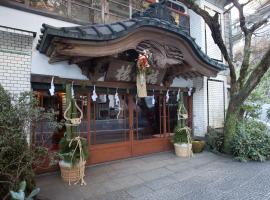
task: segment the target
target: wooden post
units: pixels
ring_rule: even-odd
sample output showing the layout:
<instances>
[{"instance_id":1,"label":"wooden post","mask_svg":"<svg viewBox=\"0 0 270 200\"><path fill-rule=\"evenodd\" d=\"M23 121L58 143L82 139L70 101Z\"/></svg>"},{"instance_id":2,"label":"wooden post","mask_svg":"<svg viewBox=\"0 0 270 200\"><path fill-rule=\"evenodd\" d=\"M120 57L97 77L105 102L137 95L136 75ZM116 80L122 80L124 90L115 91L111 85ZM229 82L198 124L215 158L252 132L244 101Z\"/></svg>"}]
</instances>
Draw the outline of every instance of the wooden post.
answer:
<instances>
[{"instance_id":1,"label":"wooden post","mask_svg":"<svg viewBox=\"0 0 270 200\"><path fill-rule=\"evenodd\" d=\"M88 144L90 147L91 143L91 97L89 92L88 91L87 98L87 138Z\"/></svg>"},{"instance_id":2,"label":"wooden post","mask_svg":"<svg viewBox=\"0 0 270 200\"><path fill-rule=\"evenodd\" d=\"M30 0L25 0L25 6L28 7L30 6Z\"/></svg>"},{"instance_id":3,"label":"wooden post","mask_svg":"<svg viewBox=\"0 0 270 200\"><path fill-rule=\"evenodd\" d=\"M129 119L129 125L130 133L129 131L130 135L129 136L131 148L131 155L133 155L133 142L134 138L133 131L133 110L134 112L133 108L132 103L133 105L133 99L131 94L128 94L128 103Z\"/></svg>"},{"instance_id":4,"label":"wooden post","mask_svg":"<svg viewBox=\"0 0 270 200\"><path fill-rule=\"evenodd\" d=\"M132 16L132 0L129 0L129 17L131 20Z\"/></svg>"},{"instance_id":5,"label":"wooden post","mask_svg":"<svg viewBox=\"0 0 270 200\"><path fill-rule=\"evenodd\" d=\"M94 119L93 117L94 123L94 146L96 143L96 102L93 102L94 108L94 117L93 115Z\"/></svg>"},{"instance_id":6,"label":"wooden post","mask_svg":"<svg viewBox=\"0 0 270 200\"><path fill-rule=\"evenodd\" d=\"M165 137L167 131L166 130L166 98L167 97L163 96L163 127L164 125L163 129L164 127L163 133L164 133L163 137Z\"/></svg>"},{"instance_id":7,"label":"wooden post","mask_svg":"<svg viewBox=\"0 0 270 200\"><path fill-rule=\"evenodd\" d=\"M193 115L192 117L193 109L193 101L192 96L188 96L188 125L192 130L192 119Z\"/></svg>"},{"instance_id":8,"label":"wooden post","mask_svg":"<svg viewBox=\"0 0 270 200\"><path fill-rule=\"evenodd\" d=\"M109 14L109 4L107 0L101 0L101 15L102 23L104 23L104 25L107 21L107 18L110 16L106 16Z\"/></svg>"},{"instance_id":9,"label":"wooden post","mask_svg":"<svg viewBox=\"0 0 270 200\"><path fill-rule=\"evenodd\" d=\"M105 23L105 0L101 0L101 15L102 23Z\"/></svg>"},{"instance_id":10,"label":"wooden post","mask_svg":"<svg viewBox=\"0 0 270 200\"><path fill-rule=\"evenodd\" d=\"M162 129L162 113L161 109L162 103L161 102L162 98L159 96L158 95L159 103L158 101L159 111L159 118L160 132L160 137L161 139Z\"/></svg>"},{"instance_id":11,"label":"wooden post","mask_svg":"<svg viewBox=\"0 0 270 200\"><path fill-rule=\"evenodd\" d=\"M67 16L70 17L71 17L71 9L72 11L71 6L71 0L67 0Z\"/></svg>"}]
</instances>

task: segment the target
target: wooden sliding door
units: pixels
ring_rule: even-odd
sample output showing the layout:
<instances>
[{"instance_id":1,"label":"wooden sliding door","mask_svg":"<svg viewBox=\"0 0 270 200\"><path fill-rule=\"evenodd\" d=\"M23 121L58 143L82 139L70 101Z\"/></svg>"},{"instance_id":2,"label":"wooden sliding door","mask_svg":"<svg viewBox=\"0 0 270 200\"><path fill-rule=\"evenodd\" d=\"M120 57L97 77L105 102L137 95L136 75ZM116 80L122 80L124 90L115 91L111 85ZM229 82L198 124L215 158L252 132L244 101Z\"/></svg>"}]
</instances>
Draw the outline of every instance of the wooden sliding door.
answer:
<instances>
[{"instance_id":1,"label":"wooden sliding door","mask_svg":"<svg viewBox=\"0 0 270 200\"><path fill-rule=\"evenodd\" d=\"M130 132L131 134L130 125L129 106L130 102L127 94L118 94L119 102L117 102L115 98L115 94L110 94L98 93L97 96L98 96L97 100L93 102L90 95L88 97L88 142L90 145L90 163L98 163L113 160L130 157L131 155L131 141Z\"/></svg>"}]
</instances>

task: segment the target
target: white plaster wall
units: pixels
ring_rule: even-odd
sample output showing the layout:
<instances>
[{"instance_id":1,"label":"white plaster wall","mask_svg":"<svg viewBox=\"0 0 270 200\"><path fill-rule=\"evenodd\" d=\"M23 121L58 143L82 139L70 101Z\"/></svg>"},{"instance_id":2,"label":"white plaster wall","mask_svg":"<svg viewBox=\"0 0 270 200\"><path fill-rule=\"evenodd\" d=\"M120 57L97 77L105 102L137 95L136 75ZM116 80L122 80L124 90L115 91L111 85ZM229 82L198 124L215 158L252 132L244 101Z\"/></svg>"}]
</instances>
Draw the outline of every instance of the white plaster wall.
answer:
<instances>
[{"instance_id":1,"label":"white plaster wall","mask_svg":"<svg viewBox=\"0 0 270 200\"><path fill-rule=\"evenodd\" d=\"M194 39L195 37L195 42L200 46L203 51L205 51L205 47L204 28L204 22L202 18L194 12L192 10L188 10L188 13L190 17L190 34ZM198 5L202 6L202 0L198 0L197 3Z\"/></svg>"},{"instance_id":2,"label":"white plaster wall","mask_svg":"<svg viewBox=\"0 0 270 200\"><path fill-rule=\"evenodd\" d=\"M40 54L36 49L36 45L39 38L41 28L43 23L58 27L71 26L76 26L76 24L69 23L51 18L30 13L25 12L10 8L5 7L0 5L0 25L31 31L36 32L38 36L34 39L32 49L32 57L31 74L42 74L47 75L58 76L67 78L82 79L88 79L84 75L83 76L79 67L75 65L68 65L68 63L64 62L53 64L53 65L48 63L48 58L44 55Z\"/></svg>"},{"instance_id":3,"label":"white plaster wall","mask_svg":"<svg viewBox=\"0 0 270 200\"><path fill-rule=\"evenodd\" d=\"M225 113L228 106L229 99L228 95L228 91L230 87L231 86L227 84L227 75L222 75L224 74L220 73L216 76L218 77L211 77L211 79L218 80L220 80L224 82L224 90L225 94L224 92L225 104Z\"/></svg>"},{"instance_id":4,"label":"white plaster wall","mask_svg":"<svg viewBox=\"0 0 270 200\"><path fill-rule=\"evenodd\" d=\"M195 87L195 92L193 95L193 132L194 136L200 136L204 137L207 131L208 121L208 112L207 108L208 104L207 93L207 81L208 77L200 77L193 79L193 87ZM224 94L225 102L225 111L226 111L228 104L228 93L227 93L229 86L227 83L227 76L225 75L219 74L215 77L211 77L211 79L223 81L224 83L224 90L219 87L220 91L219 92L213 91L209 91L209 98L213 100L214 99L222 99L223 101L223 96ZM214 89L216 89L219 85L220 87L220 82L213 82L211 83ZM216 119L211 119L211 114L209 120L209 121L213 121ZM222 121L221 121L217 123L222 125L223 121ZM221 111L223 115L223 108ZM223 91L225 92L223 95ZM218 103L220 102L215 102Z\"/></svg>"},{"instance_id":5,"label":"white plaster wall","mask_svg":"<svg viewBox=\"0 0 270 200\"><path fill-rule=\"evenodd\" d=\"M204 137L207 131L207 84L207 77L199 77L194 79L193 80L193 87L195 87L195 91L193 95L193 132L194 136L199 136Z\"/></svg>"},{"instance_id":6,"label":"white plaster wall","mask_svg":"<svg viewBox=\"0 0 270 200\"><path fill-rule=\"evenodd\" d=\"M174 78L173 82L171 86L172 87L189 87L187 88L193 87L193 81L189 79L187 80L181 77L177 78Z\"/></svg>"}]
</instances>

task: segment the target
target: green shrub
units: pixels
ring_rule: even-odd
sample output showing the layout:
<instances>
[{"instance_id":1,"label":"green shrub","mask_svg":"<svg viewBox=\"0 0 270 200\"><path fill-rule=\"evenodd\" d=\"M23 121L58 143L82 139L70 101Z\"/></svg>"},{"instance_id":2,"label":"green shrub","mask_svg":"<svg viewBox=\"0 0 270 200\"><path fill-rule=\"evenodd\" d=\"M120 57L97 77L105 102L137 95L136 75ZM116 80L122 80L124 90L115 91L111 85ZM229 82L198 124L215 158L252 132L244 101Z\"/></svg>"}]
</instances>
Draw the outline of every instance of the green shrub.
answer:
<instances>
[{"instance_id":1,"label":"green shrub","mask_svg":"<svg viewBox=\"0 0 270 200\"><path fill-rule=\"evenodd\" d=\"M224 135L222 130L218 130L210 127L208 127L208 131L206 135L206 141L207 147L211 150L215 151L222 152L224 140Z\"/></svg>"},{"instance_id":2,"label":"green shrub","mask_svg":"<svg viewBox=\"0 0 270 200\"><path fill-rule=\"evenodd\" d=\"M267 119L270 120L270 108L269 108L266 113Z\"/></svg>"},{"instance_id":3,"label":"green shrub","mask_svg":"<svg viewBox=\"0 0 270 200\"><path fill-rule=\"evenodd\" d=\"M76 141L74 141L69 145L71 141L71 140L67 138L67 134L65 134L65 136L60 140L59 147L60 147L59 154L62 160L63 160L68 163L72 163L72 165L79 163L80 159L80 151ZM82 146L82 150L83 160L87 160L88 156L88 147L87 140L84 138L80 138Z\"/></svg>"},{"instance_id":4,"label":"green shrub","mask_svg":"<svg viewBox=\"0 0 270 200\"><path fill-rule=\"evenodd\" d=\"M52 127L58 123L54 123L54 113L45 113L43 108L42 109L37 106L37 102L32 93L24 93L19 96L12 95L6 92L0 84L0 199L9 199L9 191L11 190L15 191L19 189L19 183L24 180L25 180L27 184L26 193L32 189L35 183L34 178L34 171L33 166L37 166L45 160L41 158L47 157L48 153L47 148L38 147L34 146L31 142L27 142L32 139L30 128L31 123L41 120L51 120Z\"/></svg>"},{"instance_id":5,"label":"green shrub","mask_svg":"<svg viewBox=\"0 0 270 200\"><path fill-rule=\"evenodd\" d=\"M184 143L188 143L187 138L187 131L186 133L187 130L180 127L182 126L177 125L174 130L174 135L172 139L172 142L175 143L181 144Z\"/></svg>"},{"instance_id":6,"label":"green shrub","mask_svg":"<svg viewBox=\"0 0 270 200\"><path fill-rule=\"evenodd\" d=\"M267 133L267 127L262 123L251 119L247 119L237 125L236 132L233 136L231 144L232 150L232 152L236 159L240 161L247 161L251 160L258 161L264 161L269 157L270 151L270 138L268 134Z\"/></svg>"}]
</instances>

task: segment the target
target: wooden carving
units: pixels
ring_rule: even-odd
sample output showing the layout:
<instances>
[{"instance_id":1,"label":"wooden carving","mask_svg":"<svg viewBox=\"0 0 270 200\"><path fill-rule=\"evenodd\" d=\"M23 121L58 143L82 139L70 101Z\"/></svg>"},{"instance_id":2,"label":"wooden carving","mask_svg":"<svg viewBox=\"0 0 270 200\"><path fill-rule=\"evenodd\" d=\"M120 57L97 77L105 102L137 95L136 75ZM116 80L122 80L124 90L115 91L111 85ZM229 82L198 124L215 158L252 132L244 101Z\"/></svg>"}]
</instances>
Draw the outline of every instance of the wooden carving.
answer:
<instances>
[{"instance_id":1,"label":"wooden carving","mask_svg":"<svg viewBox=\"0 0 270 200\"><path fill-rule=\"evenodd\" d=\"M151 52L151 56L149 58L150 65L154 68L163 68L163 69L171 65L181 64L183 61L183 54L181 50L171 45L166 44L162 44L156 41L146 40L137 45L136 49L139 53L146 49L150 51Z\"/></svg>"}]
</instances>

